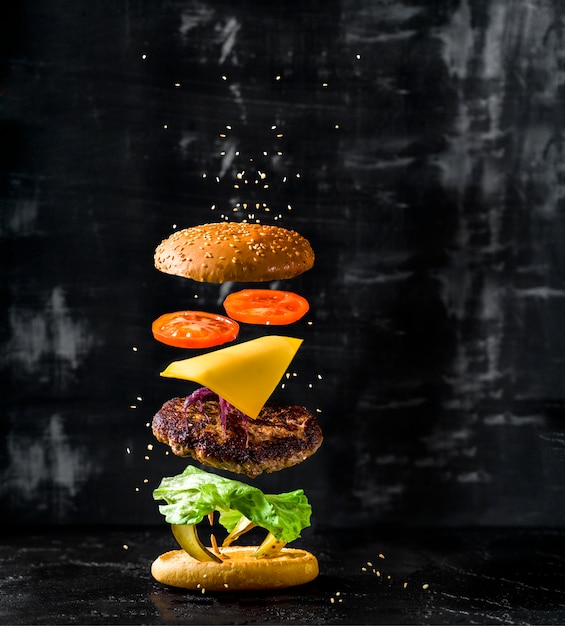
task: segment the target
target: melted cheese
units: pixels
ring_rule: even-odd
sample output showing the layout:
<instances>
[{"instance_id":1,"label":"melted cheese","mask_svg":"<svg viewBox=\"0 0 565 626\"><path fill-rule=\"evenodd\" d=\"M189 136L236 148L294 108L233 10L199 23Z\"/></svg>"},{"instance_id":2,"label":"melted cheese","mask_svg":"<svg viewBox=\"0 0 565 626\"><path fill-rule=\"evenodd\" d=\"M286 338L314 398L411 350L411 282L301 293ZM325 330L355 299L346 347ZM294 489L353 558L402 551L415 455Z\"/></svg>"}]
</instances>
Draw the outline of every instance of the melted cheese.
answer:
<instances>
[{"instance_id":1,"label":"melted cheese","mask_svg":"<svg viewBox=\"0 0 565 626\"><path fill-rule=\"evenodd\" d=\"M299 348L303 340L290 337L273 335L262 337L187 359L173 362L162 372L160 376L189 380L209 388L251 418L255 419L283 376Z\"/></svg>"}]
</instances>

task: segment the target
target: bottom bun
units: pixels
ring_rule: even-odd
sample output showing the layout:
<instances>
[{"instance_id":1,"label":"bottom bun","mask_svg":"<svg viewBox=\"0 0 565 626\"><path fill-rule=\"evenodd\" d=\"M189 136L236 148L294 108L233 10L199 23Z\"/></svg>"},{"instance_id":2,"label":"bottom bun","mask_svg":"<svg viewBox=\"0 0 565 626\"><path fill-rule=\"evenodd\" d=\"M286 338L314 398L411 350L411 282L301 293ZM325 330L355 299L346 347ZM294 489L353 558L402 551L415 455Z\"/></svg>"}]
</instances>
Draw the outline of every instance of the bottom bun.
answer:
<instances>
[{"instance_id":1,"label":"bottom bun","mask_svg":"<svg viewBox=\"0 0 565 626\"><path fill-rule=\"evenodd\" d=\"M205 591L262 590L279 589L304 584L316 578L319 572L318 561L314 555L302 549L284 548L274 557L256 559L253 555L258 546L230 546L221 548L222 562L203 562L195 559L182 550L170 551L159 556L152 564L151 573L158 582L175 587Z\"/></svg>"}]
</instances>

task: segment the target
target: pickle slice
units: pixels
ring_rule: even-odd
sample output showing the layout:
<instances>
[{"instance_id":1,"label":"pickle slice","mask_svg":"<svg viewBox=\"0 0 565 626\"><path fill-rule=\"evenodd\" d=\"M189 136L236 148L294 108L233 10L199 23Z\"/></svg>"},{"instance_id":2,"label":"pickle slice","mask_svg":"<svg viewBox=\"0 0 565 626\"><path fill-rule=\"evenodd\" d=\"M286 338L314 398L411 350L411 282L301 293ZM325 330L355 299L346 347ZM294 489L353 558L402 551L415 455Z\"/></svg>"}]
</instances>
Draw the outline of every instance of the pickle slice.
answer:
<instances>
[{"instance_id":1,"label":"pickle slice","mask_svg":"<svg viewBox=\"0 0 565 626\"><path fill-rule=\"evenodd\" d=\"M232 530L225 538L222 543L222 546L228 546L232 544L236 540L244 534L256 526L256 524L247 518L243 514L236 525Z\"/></svg>"},{"instance_id":2,"label":"pickle slice","mask_svg":"<svg viewBox=\"0 0 565 626\"><path fill-rule=\"evenodd\" d=\"M287 542L276 539L273 534L269 532L265 539L255 552L254 554L255 558L268 558L277 555L282 549L286 544Z\"/></svg>"},{"instance_id":3,"label":"pickle slice","mask_svg":"<svg viewBox=\"0 0 565 626\"><path fill-rule=\"evenodd\" d=\"M192 524L182 525L176 525L172 524L171 527L173 535L181 547L192 557L200 561L207 561L222 562L222 560L202 544L197 533L196 526Z\"/></svg>"}]
</instances>

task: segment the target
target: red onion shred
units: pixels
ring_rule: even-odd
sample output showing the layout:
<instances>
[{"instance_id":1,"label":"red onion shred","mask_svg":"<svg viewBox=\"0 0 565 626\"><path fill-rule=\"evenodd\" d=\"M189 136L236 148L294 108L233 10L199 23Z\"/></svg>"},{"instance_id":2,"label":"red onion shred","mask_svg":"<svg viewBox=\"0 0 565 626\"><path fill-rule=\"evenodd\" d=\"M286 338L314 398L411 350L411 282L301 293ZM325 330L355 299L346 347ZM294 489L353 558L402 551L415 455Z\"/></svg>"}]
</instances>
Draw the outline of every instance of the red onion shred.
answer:
<instances>
[{"instance_id":1,"label":"red onion shred","mask_svg":"<svg viewBox=\"0 0 565 626\"><path fill-rule=\"evenodd\" d=\"M216 393L206 387L200 387L185 399L183 412L184 410L185 429L187 426L187 411L189 406L198 403L198 410L207 417L203 410L203 402L207 400L214 400L218 401L219 411L219 416L222 426L223 437L226 435L226 429L227 417L229 413L234 413L242 420L246 437L246 447L249 441L248 432L248 416Z\"/></svg>"}]
</instances>

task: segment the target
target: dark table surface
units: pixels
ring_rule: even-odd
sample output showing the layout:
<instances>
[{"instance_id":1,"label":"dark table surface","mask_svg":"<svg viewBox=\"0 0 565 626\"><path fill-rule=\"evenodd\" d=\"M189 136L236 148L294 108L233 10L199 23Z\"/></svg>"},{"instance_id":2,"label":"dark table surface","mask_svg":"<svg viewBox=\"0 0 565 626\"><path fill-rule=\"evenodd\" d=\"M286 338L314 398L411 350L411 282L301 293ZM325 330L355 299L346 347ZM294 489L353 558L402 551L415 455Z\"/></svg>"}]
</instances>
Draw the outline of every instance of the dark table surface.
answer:
<instances>
[{"instance_id":1,"label":"dark table surface","mask_svg":"<svg viewBox=\"0 0 565 626\"><path fill-rule=\"evenodd\" d=\"M166 588L152 579L149 568L153 558L175 546L167 527L142 529L138 528L4 529L0 546L0 623L9 624L411 624L565 624L565 531L504 529L442 530L417 529L329 531L310 533L301 543L317 554L321 571L319 578L304 586L277 592L204 594Z\"/></svg>"}]
</instances>

